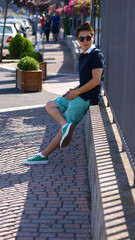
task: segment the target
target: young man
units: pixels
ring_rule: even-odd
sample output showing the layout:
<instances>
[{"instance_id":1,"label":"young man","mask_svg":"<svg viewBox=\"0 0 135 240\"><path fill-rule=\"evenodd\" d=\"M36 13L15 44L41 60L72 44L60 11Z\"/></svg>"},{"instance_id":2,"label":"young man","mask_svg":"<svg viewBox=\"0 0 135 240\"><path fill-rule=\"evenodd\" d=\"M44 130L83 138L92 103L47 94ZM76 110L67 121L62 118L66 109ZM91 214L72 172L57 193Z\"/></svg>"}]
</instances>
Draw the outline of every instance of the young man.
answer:
<instances>
[{"instance_id":1,"label":"young man","mask_svg":"<svg viewBox=\"0 0 135 240\"><path fill-rule=\"evenodd\" d=\"M52 29L53 37L54 42L58 41L58 37L59 29L60 18L58 14L56 13L58 12L54 12L54 13L51 18Z\"/></svg>"},{"instance_id":2,"label":"young man","mask_svg":"<svg viewBox=\"0 0 135 240\"><path fill-rule=\"evenodd\" d=\"M77 39L82 49L82 52L79 57L79 72L80 84L77 88L68 90L65 95L61 97L47 103L46 108L49 114L60 124L61 128L56 136L45 150L33 157L24 161L24 163L29 165L34 164L44 164L48 163L48 155L53 151L60 146L61 147L66 147L70 143L72 136L73 131L75 127L82 119L88 109L90 104L93 105L98 103L101 96L101 89L104 79L104 57L100 50L99 50L93 45L94 39L94 32L92 28L89 23L90 22L86 22L79 27L76 32Z\"/></svg>"},{"instance_id":3,"label":"young man","mask_svg":"<svg viewBox=\"0 0 135 240\"><path fill-rule=\"evenodd\" d=\"M44 14L42 14L42 17L40 19L40 35L42 39L42 34L44 34L44 26L43 28L45 20L46 19Z\"/></svg>"},{"instance_id":4,"label":"young man","mask_svg":"<svg viewBox=\"0 0 135 240\"><path fill-rule=\"evenodd\" d=\"M45 34L46 36L46 40L49 41L49 37L51 26L51 22L50 17L51 16L47 15L46 18L44 25Z\"/></svg>"}]
</instances>

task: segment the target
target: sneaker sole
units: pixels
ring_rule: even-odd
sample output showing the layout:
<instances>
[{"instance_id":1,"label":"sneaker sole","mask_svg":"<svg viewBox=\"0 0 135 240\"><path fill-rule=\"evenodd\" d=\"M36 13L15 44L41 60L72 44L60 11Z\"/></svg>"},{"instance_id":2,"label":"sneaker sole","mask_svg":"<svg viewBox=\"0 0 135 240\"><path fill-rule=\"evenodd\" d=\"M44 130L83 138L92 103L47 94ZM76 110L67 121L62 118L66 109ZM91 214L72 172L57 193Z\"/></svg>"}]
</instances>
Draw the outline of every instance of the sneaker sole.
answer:
<instances>
[{"instance_id":1,"label":"sneaker sole","mask_svg":"<svg viewBox=\"0 0 135 240\"><path fill-rule=\"evenodd\" d=\"M65 147L69 144L72 138L72 135L75 128L74 124L71 124L67 130L67 134L64 139L63 142L61 139L60 146L60 147L64 148Z\"/></svg>"},{"instance_id":2,"label":"sneaker sole","mask_svg":"<svg viewBox=\"0 0 135 240\"><path fill-rule=\"evenodd\" d=\"M41 164L46 164L50 161L40 161L36 162L32 161L34 162L29 162L24 160L23 163L23 164L28 165L34 165L38 164L36 165Z\"/></svg>"}]
</instances>

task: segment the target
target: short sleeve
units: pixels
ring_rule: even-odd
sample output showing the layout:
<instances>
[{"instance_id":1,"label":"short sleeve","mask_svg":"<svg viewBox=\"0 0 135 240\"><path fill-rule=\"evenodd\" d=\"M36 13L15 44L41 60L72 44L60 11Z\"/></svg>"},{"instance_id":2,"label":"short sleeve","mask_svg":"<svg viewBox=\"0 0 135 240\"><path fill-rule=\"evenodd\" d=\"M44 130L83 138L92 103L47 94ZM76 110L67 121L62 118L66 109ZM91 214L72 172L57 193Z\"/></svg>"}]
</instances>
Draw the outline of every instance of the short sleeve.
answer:
<instances>
[{"instance_id":1,"label":"short sleeve","mask_svg":"<svg viewBox=\"0 0 135 240\"><path fill-rule=\"evenodd\" d=\"M91 65L92 69L103 68L104 68L104 58L103 54L99 51L95 51L94 53L93 51L92 61Z\"/></svg>"}]
</instances>

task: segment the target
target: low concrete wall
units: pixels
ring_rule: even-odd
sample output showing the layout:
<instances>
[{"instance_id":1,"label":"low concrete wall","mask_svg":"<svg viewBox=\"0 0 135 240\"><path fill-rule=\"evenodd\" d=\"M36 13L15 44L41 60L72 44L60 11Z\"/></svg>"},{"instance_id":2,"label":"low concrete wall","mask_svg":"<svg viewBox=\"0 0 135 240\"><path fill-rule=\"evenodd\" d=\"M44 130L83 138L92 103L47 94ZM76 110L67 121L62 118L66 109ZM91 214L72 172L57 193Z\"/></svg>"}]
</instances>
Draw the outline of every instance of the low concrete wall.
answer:
<instances>
[{"instance_id":1,"label":"low concrete wall","mask_svg":"<svg viewBox=\"0 0 135 240\"><path fill-rule=\"evenodd\" d=\"M88 168L89 178L91 193L91 224L92 228L93 240L103 240L130 239L135 240L135 188L133 185L134 176L128 159L126 153L122 151L122 142L119 135L116 124L113 121L113 117L110 108L105 106L105 97L104 97L99 105L91 106L90 107L85 117L85 134L86 148L88 159Z\"/></svg>"},{"instance_id":2,"label":"low concrete wall","mask_svg":"<svg viewBox=\"0 0 135 240\"><path fill-rule=\"evenodd\" d=\"M63 40L64 38L64 29L62 28L60 28L59 33L59 38Z\"/></svg>"},{"instance_id":3,"label":"low concrete wall","mask_svg":"<svg viewBox=\"0 0 135 240\"><path fill-rule=\"evenodd\" d=\"M78 63L79 55L81 51L81 49L79 45L77 40L76 40L74 36L70 35L66 35L65 37L65 41L67 45L71 51L72 54L74 59L74 72L77 73L78 71Z\"/></svg>"}]
</instances>

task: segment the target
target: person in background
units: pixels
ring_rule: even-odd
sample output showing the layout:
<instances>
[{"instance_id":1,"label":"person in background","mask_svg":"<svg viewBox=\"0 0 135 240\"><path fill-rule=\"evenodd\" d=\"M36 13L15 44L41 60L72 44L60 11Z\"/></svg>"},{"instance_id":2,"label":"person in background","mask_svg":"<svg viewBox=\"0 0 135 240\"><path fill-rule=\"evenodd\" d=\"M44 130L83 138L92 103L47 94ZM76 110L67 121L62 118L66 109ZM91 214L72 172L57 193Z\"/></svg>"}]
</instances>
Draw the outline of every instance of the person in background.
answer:
<instances>
[{"instance_id":1,"label":"person in background","mask_svg":"<svg viewBox=\"0 0 135 240\"><path fill-rule=\"evenodd\" d=\"M42 36L44 33L44 29L45 15L43 13L42 16L40 19L40 34L41 38L44 36Z\"/></svg>"},{"instance_id":2,"label":"person in background","mask_svg":"<svg viewBox=\"0 0 135 240\"><path fill-rule=\"evenodd\" d=\"M58 41L58 37L59 29L60 18L58 14L56 13L58 12L54 12L54 13L51 18L51 22L52 28L53 38L55 42Z\"/></svg>"},{"instance_id":3,"label":"person in background","mask_svg":"<svg viewBox=\"0 0 135 240\"><path fill-rule=\"evenodd\" d=\"M94 32L89 22L85 22L85 23L78 27L76 31L76 36L80 46L83 50L79 56L79 79L80 85L73 89L69 89L63 96L50 101L46 105L46 109L51 116L61 125L59 131L48 146L41 152L37 154L31 158L24 160L23 163L28 165L37 164L47 164L49 160L48 161L48 156L56 149L60 146L61 148L66 147L70 143L75 126L81 121L88 109L90 105L97 105L102 95L101 91L104 79L104 57L101 51L95 47L94 43Z\"/></svg>"},{"instance_id":4,"label":"person in background","mask_svg":"<svg viewBox=\"0 0 135 240\"><path fill-rule=\"evenodd\" d=\"M48 16L47 14L46 19L44 23L44 29L47 42L48 40L49 42L49 37L51 26L51 22L49 14Z\"/></svg>"}]
</instances>

